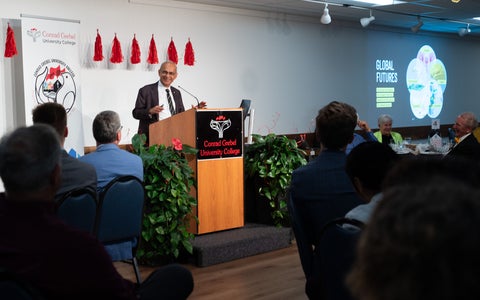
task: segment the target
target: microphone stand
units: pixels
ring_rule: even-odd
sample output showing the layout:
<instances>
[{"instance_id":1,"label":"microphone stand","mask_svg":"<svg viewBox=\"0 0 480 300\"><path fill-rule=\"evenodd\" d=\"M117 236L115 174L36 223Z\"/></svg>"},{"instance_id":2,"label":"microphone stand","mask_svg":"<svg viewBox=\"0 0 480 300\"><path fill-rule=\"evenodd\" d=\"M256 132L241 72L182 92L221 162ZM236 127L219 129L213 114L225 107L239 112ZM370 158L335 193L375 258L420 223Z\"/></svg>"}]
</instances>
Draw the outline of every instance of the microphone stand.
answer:
<instances>
[{"instance_id":1,"label":"microphone stand","mask_svg":"<svg viewBox=\"0 0 480 300\"><path fill-rule=\"evenodd\" d=\"M198 98L194 95L188 91L184 89L184 88L179 85L178 84L178 88L185 92L191 96L195 99L197 103L197 107L200 108L200 102Z\"/></svg>"}]
</instances>

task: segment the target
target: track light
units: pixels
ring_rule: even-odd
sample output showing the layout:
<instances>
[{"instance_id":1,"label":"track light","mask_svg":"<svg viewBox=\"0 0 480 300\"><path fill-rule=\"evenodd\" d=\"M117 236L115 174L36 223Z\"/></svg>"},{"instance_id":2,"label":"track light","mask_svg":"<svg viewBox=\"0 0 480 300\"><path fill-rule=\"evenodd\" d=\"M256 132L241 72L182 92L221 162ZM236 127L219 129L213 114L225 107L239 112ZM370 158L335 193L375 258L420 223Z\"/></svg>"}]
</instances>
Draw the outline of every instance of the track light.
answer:
<instances>
[{"instance_id":1,"label":"track light","mask_svg":"<svg viewBox=\"0 0 480 300\"><path fill-rule=\"evenodd\" d=\"M365 17L360 19L360 24L361 22L362 27L367 27L371 22L375 20L375 18L376 17L372 16L372 12L370 9L370 17Z\"/></svg>"},{"instance_id":2,"label":"track light","mask_svg":"<svg viewBox=\"0 0 480 300\"><path fill-rule=\"evenodd\" d=\"M459 36L464 36L470 33L471 31L470 26L469 28L469 24L468 23L466 28L460 28L458 31Z\"/></svg>"},{"instance_id":3,"label":"track light","mask_svg":"<svg viewBox=\"0 0 480 300\"><path fill-rule=\"evenodd\" d=\"M330 24L331 22L331 16L329 14L328 3L325 4L324 12L320 20L322 24Z\"/></svg>"},{"instance_id":4,"label":"track light","mask_svg":"<svg viewBox=\"0 0 480 300\"><path fill-rule=\"evenodd\" d=\"M415 25L411 27L412 32L417 33L423 25L423 22L419 16L417 16L418 23Z\"/></svg>"}]
</instances>

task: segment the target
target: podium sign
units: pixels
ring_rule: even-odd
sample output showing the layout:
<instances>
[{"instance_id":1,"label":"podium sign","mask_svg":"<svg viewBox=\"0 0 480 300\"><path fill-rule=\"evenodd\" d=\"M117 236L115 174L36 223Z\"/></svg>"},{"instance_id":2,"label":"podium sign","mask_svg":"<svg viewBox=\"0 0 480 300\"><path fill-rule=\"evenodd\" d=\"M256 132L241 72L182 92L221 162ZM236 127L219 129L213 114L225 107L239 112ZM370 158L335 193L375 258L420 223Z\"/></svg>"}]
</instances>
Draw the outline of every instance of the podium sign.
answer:
<instances>
[{"instance_id":1,"label":"podium sign","mask_svg":"<svg viewBox=\"0 0 480 300\"><path fill-rule=\"evenodd\" d=\"M237 157L242 157L243 153L243 131L242 112L229 110L227 111L214 110L216 111L200 110L197 113L197 137L196 148L198 149L197 160Z\"/></svg>"},{"instance_id":2,"label":"podium sign","mask_svg":"<svg viewBox=\"0 0 480 300\"><path fill-rule=\"evenodd\" d=\"M189 231L195 234L202 234L240 227L244 226L244 188L243 139L243 120L241 108L222 109L191 109L150 125L149 144L171 144L172 138L179 138L184 144L195 145L198 150L197 156L192 156L188 163L194 172L196 181L196 189L192 188L190 192L197 200L197 206L192 208L192 215L196 216L198 224L192 220L190 224Z\"/></svg>"}]
</instances>

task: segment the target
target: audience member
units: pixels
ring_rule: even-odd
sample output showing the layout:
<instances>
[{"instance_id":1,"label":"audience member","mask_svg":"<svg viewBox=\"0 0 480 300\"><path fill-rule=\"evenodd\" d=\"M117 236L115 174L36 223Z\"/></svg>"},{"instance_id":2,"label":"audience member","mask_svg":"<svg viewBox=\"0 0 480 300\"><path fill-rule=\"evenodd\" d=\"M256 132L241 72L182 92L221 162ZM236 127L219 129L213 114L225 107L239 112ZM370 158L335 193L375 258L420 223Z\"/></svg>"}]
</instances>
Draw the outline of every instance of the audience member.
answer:
<instances>
[{"instance_id":1,"label":"audience member","mask_svg":"<svg viewBox=\"0 0 480 300\"><path fill-rule=\"evenodd\" d=\"M97 177L95 169L89 164L83 162L71 156L63 149L61 156L62 173L61 174L61 184L55 197L57 201L68 192L78 188L87 188L96 193L97 183ZM42 123L50 125L55 129L59 136L62 149L64 146L65 138L68 137L69 132L67 124L67 114L65 109L60 103L48 102L39 105L33 109L32 114L33 123L35 124Z\"/></svg>"},{"instance_id":2,"label":"audience member","mask_svg":"<svg viewBox=\"0 0 480 300\"><path fill-rule=\"evenodd\" d=\"M291 200L288 207L292 220L301 262L306 278L306 293L311 298L318 298L318 284L317 279L313 277L313 247L316 243L323 226L332 219L344 216L346 212L361 203L345 171L345 163L346 159L345 150L347 145L352 141L354 129L357 123L357 117L355 109L351 106L345 103L333 101L321 109L316 118L316 133L321 146L320 154L306 165L295 170L292 175L290 191Z\"/></svg>"},{"instance_id":3,"label":"audience member","mask_svg":"<svg viewBox=\"0 0 480 300\"><path fill-rule=\"evenodd\" d=\"M366 203L358 206L349 211L345 217L367 223L375 207L382 197L381 191L383 182L388 172L394 164L398 161L399 157L389 146L375 142L364 142L353 149L347 157L346 164L346 171L356 190L359 195Z\"/></svg>"},{"instance_id":4,"label":"audience member","mask_svg":"<svg viewBox=\"0 0 480 300\"><path fill-rule=\"evenodd\" d=\"M357 133L354 133L354 136L352 142L347 145L346 150L346 154L348 155L354 147L366 141L373 141L377 142L377 140L366 121L360 120L358 119L357 122L358 127L365 133L365 138L361 135ZM358 114L357 117L358 118Z\"/></svg>"},{"instance_id":5,"label":"audience member","mask_svg":"<svg viewBox=\"0 0 480 300\"><path fill-rule=\"evenodd\" d=\"M480 299L480 291L478 287L480 263L480 216L479 165L463 160L417 160L413 160L401 161L389 174L386 180L383 199L376 208L369 223L359 241L357 259L347 281L356 299L363 300L397 300L404 299L415 300L434 299L439 300L462 299Z\"/></svg>"},{"instance_id":6,"label":"audience member","mask_svg":"<svg viewBox=\"0 0 480 300\"><path fill-rule=\"evenodd\" d=\"M115 111L104 111L96 115L92 127L93 135L96 141L96 150L80 158L80 160L94 166L96 170L98 180L97 185L98 191L101 191L110 181L119 176L128 175L133 175L143 181L143 164L140 157L125 150L119 148L118 145L121 139L121 132L122 128L119 116Z\"/></svg>"},{"instance_id":7,"label":"audience member","mask_svg":"<svg viewBox=\"0 0 480 300\"><path fill-rule=\"evenodd\" d=\"M161 65L158 71L159 81L145 86L139 90L134 108L132 112L133 117L139 120L138 134L145 134L148 141L149 135L149 125L158 121L169 117L175 114L185 111L181 93L179 90L171 86L177 77L177 65L171 61L164 61ZM199 103L198 108L202 108L206 106L206 102L203 101Z\"/></svg>"},{"instance_id":8,"label":"audience member","mask_svg":"<svg viewBox=\"0 0 480 300\"><path fill-rule=\"evenodd\" d=\"M480 145L475 137L471 132L478 126L478 122L474 114L470 112L464 112L457 117L455 123L453 127L455 134L456 140L459 140L447 154L447 156L459 157L460 156L465 158L472 159L478 161L480 160Z\"/></svg>"},{"instance_id":9,"label":"audience member","mask_svg":"<svg viewBox=\"0 0 480 300\"><path fill-rule=\"evenodd\" d=\"M394 144L401 144L403 140L403 139L400 133L392 131L392 126L393 120L391 116L386 114L383 114L379 116L378 121L379 131L375 132L374 134L377 140L381 143L383 143L387 145Z\"/></svg>"},{"instance_id":10,"label":"audience member","mask_svg":"<svg viewBox=\"0 0 480 300\"><path fill-rule=\"evenodd\" d=\"M29 127L20 127L0 140L0 176L7 192L0 194L0 266L14 273L18 278L31 284L47 299L186 299L193 290L193 279L190 271L180 265L173 264L156 270L139 286L125 279L117 272L108 255L99 241L89 234L72 228L63 223L54 213L54 197L61 182L61 148L58 135L50 125L38 124Z\"/></svg>"},{"instance_id":11,"label":"audience member","mask_svg":"<svg viewBox=\"0 0 480 300\"><path fill-rule=\"evenodd\" d=\"M96 150L80 158L81 160L94 166L96 170L98 179L97 188L100 194L108 183L117 177L127 175L132 175L143 181L143 163L140 157L125 150L119 148L118 145L121 139L121 130L122 128L118 114L113 111L103 111L96 116L93 122L93 134L97 144ZM137 243L133 239L132 241L105 245L105 248L114 261L122 260L131 257L132 244Z\"/></svg>"}]
</instances>

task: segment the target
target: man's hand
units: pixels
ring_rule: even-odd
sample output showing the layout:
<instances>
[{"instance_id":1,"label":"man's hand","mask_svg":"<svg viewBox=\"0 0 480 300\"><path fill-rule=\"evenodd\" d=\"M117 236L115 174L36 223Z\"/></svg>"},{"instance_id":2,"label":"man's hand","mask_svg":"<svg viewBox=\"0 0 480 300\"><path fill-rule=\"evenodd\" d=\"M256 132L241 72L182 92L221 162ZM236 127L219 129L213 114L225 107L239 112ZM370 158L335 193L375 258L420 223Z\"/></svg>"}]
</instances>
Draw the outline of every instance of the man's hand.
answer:
<instances>
[{"instance_id":1,"label":"man's hand","mask_svg":"<svg viewBox=\"0 0 480 300\"><path fill-rule=\"evenodd\" d=\"M201 109L206 107L207 105L205 101L201 101L197 106L192 105L192 108L197 108Z\"/></svg>"},{"instance_id":2,"label":"man's hand","mask_svg":"<svg viewBox=\"0 0 480 300\"><path fill-rule=\"evenodd\" d=\"M158 106L155 106L149 109L149 114L154 115L152 114L157 114L164 110L164 108L162 104L161 106L157 105Z\"/></svg>"},{"instance_id":3,"label":"man's hand","mask_svg":"<svg viewBox=\"0 0 480 300\"><path fill-rule=\"evenodd\" d=\"M371 130L367 122L366 121L358 120L357 124L359 127L360 128L366 132L371 132Z\"/></svg>"}]
</instances>

